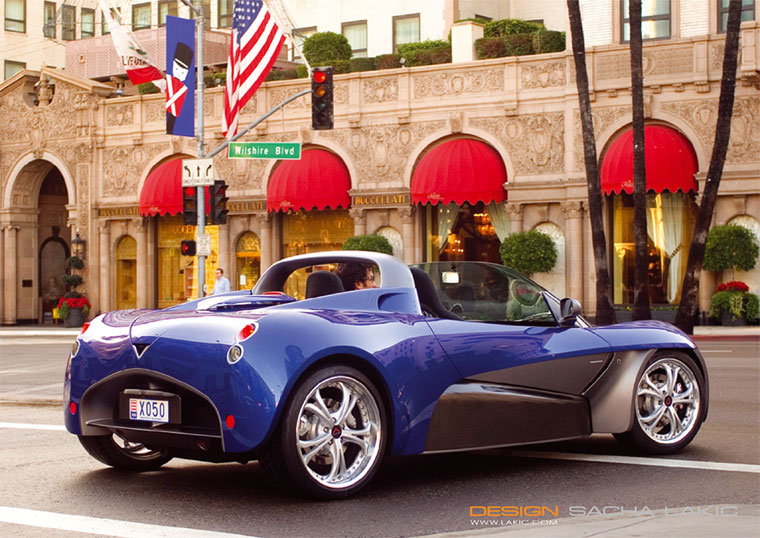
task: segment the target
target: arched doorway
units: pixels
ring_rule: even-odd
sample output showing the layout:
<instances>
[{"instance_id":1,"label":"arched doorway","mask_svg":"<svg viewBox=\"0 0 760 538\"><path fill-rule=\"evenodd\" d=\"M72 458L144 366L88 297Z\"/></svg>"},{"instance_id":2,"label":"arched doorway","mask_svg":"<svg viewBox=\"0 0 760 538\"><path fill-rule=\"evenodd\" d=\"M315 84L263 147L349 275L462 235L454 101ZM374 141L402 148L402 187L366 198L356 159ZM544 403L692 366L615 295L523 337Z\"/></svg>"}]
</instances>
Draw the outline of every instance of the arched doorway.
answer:
<instances>
[{"instance_id":1,"label":"arched doorway","mask_svg":"<svg viewBox=\"0 0 760 538\"><path fill-rule=\"evenodd\" d=\"M19 320L31 317L43 322L53 322L53 309L59 298L65 293L66 288L60 277L66 273L65 262L70 254L70 230L66 227L68 194L65 182L59 170L45 161L36 161L25 167L25 171L39 170L39 174L42 178L37 201L38 215L38 229L36 242L39 246L37 265L38 283L32 283L22 279L20 294L23 296L28 288L34 286L38 294L39 311L26 313L19 311ZM17 255L23 256L24 249L18 249ZM25 241L22 235L19 239L19 247Z\"/></svg>"},{"instance_id":2,"label":"arched doorway","mask_svg":"<svg viewBox=\"0 0 760 538\"><path fill-rule=\"evenodd\" d=\"M116 309L132 309L136 308L137 304L136 274L137 270L137 243L135 239L130 236L124 236L117 245L116 252Z\"/></svg>"},{"instance_id":3,"label":"arched doorway","mask_svg":"<svg viewBox=\"0 0 760 538\"><path fill-rule=\"evenodd\" d=\"M557 262L551 271L543 273L537 273L531 276L532 279L546 288L558 297L566 297L565 284L565 237L561 228L555 224L550 222L543 222L535 227L534 229L549 236L553 241L557 250Z\"/></svg>"},{"instance_id":4,"label":"arched doorway","mask_svg":"<svg viewBox=\"0 0 760 538\"><path fill-rule=\"evenodd\" d=\"M238 283L236 287L234 283L232 285L238 289L250 289L256 282L260 275L260 268L261 250L259 237L254 232L245 232L239 237L236 247L236 274L238 278Z\"/></svg>"}]
</instances>

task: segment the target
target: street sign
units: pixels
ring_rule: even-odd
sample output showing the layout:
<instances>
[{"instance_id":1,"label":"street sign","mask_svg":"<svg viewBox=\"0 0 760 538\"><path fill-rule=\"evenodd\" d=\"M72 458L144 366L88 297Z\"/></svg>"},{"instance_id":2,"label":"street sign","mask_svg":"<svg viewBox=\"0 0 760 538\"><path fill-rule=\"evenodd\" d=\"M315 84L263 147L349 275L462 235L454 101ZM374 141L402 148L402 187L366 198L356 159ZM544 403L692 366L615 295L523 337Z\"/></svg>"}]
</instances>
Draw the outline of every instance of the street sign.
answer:
<instances>
[{"instance_id":1,"label":"street sign","mask_svg":"<svg viewBox=\"0 0 760 538\"><path fill-rule=\"evenodd\" d=\"M267 159L301 160L301 143L273 142L231 142L229 145L228 158Z\"/></svg>"},{"instance_id":2,"label":"street sign","mask_svg":"<svg viewBox=\"0 0 760 538\"><path fill-rule=\"evenodd\" d=\"M208 186L214 184L214 172L213 159L209 158L203 159L183 159L182 166L182 186L187 187Z\"/></svg>"},{"instance_id":3,"label":"street sign","mask_svg":"<svg viewBox=\"0 0 760 538\"><path fill-rule=\"evenodd\" d=\"M210 256L211 252L210 234L196 234L196 240L197 256Z\"/></svg>"}]
</instances>

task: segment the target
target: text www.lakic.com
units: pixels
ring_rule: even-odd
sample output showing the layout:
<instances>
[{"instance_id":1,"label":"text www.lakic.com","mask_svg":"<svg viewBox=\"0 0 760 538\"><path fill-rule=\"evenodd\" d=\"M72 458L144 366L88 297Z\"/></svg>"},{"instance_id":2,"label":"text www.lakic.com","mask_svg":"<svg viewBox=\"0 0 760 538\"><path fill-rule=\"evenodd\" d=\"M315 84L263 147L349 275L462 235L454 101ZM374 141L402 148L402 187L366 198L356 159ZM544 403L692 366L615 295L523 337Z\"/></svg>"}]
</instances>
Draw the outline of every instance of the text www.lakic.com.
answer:
<instances>
[{"instance_id":1,"label":"text www.lakic.com","mask_svg":"<svg viewBox=\"0 0 760 538\"><path fill-rule=\"evenodd\" d=\"M482 527L498 526L558 526L558 520L523 520L503 519L505 520L497 519L470 519L471 525L474 526L484 526Z\"/></svg>"}]
</instances>

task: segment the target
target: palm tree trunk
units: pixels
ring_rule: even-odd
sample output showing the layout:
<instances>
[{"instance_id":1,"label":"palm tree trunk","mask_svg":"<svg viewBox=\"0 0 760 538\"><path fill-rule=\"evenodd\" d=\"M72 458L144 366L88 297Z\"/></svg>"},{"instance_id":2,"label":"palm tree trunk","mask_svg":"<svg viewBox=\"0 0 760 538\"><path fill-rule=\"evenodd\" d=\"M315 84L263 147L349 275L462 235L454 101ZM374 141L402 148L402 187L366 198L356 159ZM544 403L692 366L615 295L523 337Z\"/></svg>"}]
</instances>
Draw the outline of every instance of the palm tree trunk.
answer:
<instances>
[{"instance_id":1,"label":"palm tree trunk","mask_svg":"<svg viewBox=\"0 0 760 538\"><path fill-rule=\"evenodd\" d=\"M611 299L611 286L603 218L603 202L592 117L585 54L585 42L579 4L579 0L567 0L574 58L584 147L584 157L588 189L589 212L591 224L593 249L597 275L596 282L596 323L602 325L615 323L615 315Z\"/></svg>"},{"instance_id":2,"label":"palm tree trunk","mask_svg":"<svg viewBox=\"0 0 760 538\"><path fill-rule=\"evenodd\" d=\"M681 300L676 318L676 325L688 334L693 334L694 322L697 310L697 298L699 281L705 250L706 237L712 220L729 141L735 93L741 7L741 0L730 0L728 16L722 78L718 109L718 115L713 150L689 252L685 277L683 283Z\"/></svg>"},{"instance_id":3,"label":"palm tree trunk","mask_svg":"<svg viewBox=\"0 0 760 538\"><path fill-rule=\"evenodd\" d=\"M634 208L634 234L635 256L633 320L652 319L649 300L649 277L648 272L649 256L647 238L645 144L644 121L643 85L641 14L641 0L629 0L629 6L632 101L633 151L633 166L634 188L633 192Z\"/></svg>"}]
</instances>

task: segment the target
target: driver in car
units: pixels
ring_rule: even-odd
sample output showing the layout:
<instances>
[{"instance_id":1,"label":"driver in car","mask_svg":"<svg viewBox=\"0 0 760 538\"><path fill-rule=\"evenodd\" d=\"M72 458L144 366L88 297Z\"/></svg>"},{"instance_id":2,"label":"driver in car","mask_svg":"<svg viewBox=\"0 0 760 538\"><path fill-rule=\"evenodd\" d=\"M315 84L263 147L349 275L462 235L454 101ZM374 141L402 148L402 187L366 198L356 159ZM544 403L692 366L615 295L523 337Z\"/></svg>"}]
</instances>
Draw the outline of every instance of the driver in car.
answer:
<instances>
[{"instance_id":1,"label":"driver in car","mask_svg":"<svg viewBox=\"0 0 760 538\"><path fill-rule=\"evenodd\" d=\"M352 262L338 264L335 274L340 278L343 284L344 290L348 291L361 289L376 288L377 286L375 279L373 264L369 263Z\"/></svg>"}]
</instances>

